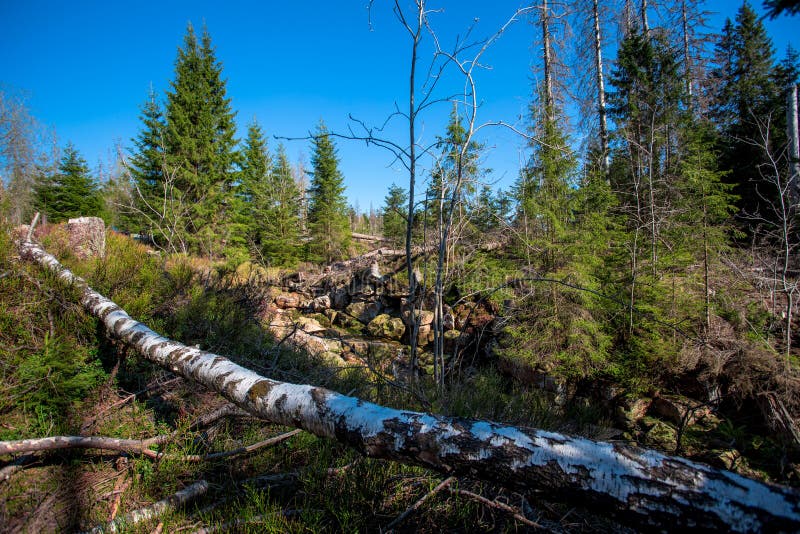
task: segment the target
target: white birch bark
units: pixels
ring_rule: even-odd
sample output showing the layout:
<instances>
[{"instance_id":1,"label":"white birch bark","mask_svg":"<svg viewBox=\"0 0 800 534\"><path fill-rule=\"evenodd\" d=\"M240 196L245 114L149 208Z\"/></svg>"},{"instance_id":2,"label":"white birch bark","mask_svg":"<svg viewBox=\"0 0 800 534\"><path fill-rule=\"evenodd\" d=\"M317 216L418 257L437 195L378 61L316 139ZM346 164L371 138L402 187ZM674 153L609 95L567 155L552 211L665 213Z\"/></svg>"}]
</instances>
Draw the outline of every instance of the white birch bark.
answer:
<instances>
[{"instance_id":1,"label":"white birch bark","mask_svg":"<svg viewBox=\"0 0 800 534\"><path fill-rule=\"evenodd\" d=\"M607 119L606 100L604 82L604 68L602 56L602 40L598 0L593 0L592 9L592 13L594 34L593 43L595 64L599 123L603 170L607 172L610 164L609 136L608 132Z\"/></svg>"},{"instance_id":2,"label":"white birch bark","mask_svg":"<svg viewBox=\"0 0 800 534\"><path fill-rule=\"evenodd\" d=\"M36 244L27 242L20 245L22 256L55 271L63 281L79 287L84 308L102 321L111 335L131 345L146 359L217 392L251 414L275 423L301 428L322 437L333 438L368 456L422 466L453 476L462 475L494 482L513 488L544 490L550 496L596 508L639 526L655 526L672 530L683 527L740 531L800 531L800 495L792 489L760 483L726 471L618 443L607 443L534 429L523 429L493 422L446 417L389 408L313 386L285 383L263 377L220 356L168 340L130 317L123 309L91 288Z\"/></svg>"},{"instance_id":3,"label":"white birch bark","mask_svg":"<svg viewBox=\"0 0 800 534\"><path fill-rule=\"evenodd\" d=\"M794 85L789 92L787 100L787 137L789 146L790 168L790 198L793 204L800 202L800 137L798 121L798 86Z\"/></svg>"}]
</instances>

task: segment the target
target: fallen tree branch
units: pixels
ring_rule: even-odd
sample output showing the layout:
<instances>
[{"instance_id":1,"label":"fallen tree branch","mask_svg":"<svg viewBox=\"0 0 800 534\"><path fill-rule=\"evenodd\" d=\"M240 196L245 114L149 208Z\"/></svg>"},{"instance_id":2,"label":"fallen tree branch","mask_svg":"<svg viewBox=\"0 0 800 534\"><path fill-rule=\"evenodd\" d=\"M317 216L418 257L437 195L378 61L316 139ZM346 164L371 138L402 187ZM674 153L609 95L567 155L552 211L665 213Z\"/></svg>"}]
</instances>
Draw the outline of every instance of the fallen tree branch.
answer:
<instances>
[{"instance_id":1,"label":"fallen tree branch","mask_svg":"<svg viewBox=\"0 0 800 534\"><path fill-rule=\"evenodd\" d=\"M165 444L173 435L162 435L142 440L135 440L96 436L87 437L83 436L55 436L26 440L0 441L0 454L26 453L44 451L80 448L88 448L126 452L136 452L153 459L171 459L195 462L214 460L251 453L265 447L277 444L301 432L300 428L285 433L256 443L231 450L201 455L188 455L164 453L153 451L149 447L153 445Z\"/></svg>"},{"instance_id":2,"label":"fallen tree branch","mask_svg":"<svg viewBox=\"0 0 800 534\"><path fill-rule=\"evenodd\" d=\"M104 525L98 526L89 531L90 534L100 534L121 532L128 529L132 526L147 520L161 516L178 508L188 502L206 493L208 489L208 482L201 480L174 494L145 508L130 512Z\"/></svg>"},{"instance_id":3,"label":"fallen tree branch","mask_svg":"<svg viewBox=\"0 0 800 534\"><path fill-rule=\"evenodd\" d=\"M455 477L449 477L440 483L412 505L385 527L385 531L389 532L399 525L409 516L417 510L432 496L436 494L457 480Z\"/></svg>"},{"instance_id":4,"label":"fallen tree branch","mask_svg":"<svg viewBox=\"0 0 800 534\"><path fill-rule=\"evenodd\" d=\"M50 437L22 440L0 441L0 455L9 454L80 448L90 448L123 452L136 452L155 459L161 454L148 448L152 445L164 443L169 436L159 436L145 440L136 440L93 436L89 437L83 436L52 436Z\"/></svg>"},{"instance_id":5,"label":"fallen tree branch","mask_svg":"<svg viewBox=\"0 0 800 534\"><path fill-rule=\"evenodd\" d=\"M301 432L301 429L296 429L265 440L246 446L231 450L214 453L210 453L205 455L187 455L178 457L188 461L200 461L217 460L228 457L251 453L263 448L280 443L288 439Z\"/></svg>"},{"instance_id":6,"label":"fallen tree branch","mask_svg":"<svg viewBox=\"0 0 800 534\"><path fill-rule=\"evenodd\" d=\"M606 443L540 430L519 428L486 421L460 419L392 409L313 386L287 383L266 378L221 356L169 340L131 318L121 307L92 289L38 245L28 242L21 244L21 255L57 273L58 278L79 288L83 307L102 322L111 335L133 346L146 359L217 392L251 414L274 423L301 428L319 436L335 439L369 456L419 465L450 475L464 475L523 489L545 489L551 497L598 508L634 524L674 529L682 527L743 531L764 530L800 530L800 494L793 489L765 484L683 459L616 443Z\"/></svg>"},{"instance_id":7,"label":"fallen tree branch","mask_svg":"<svg viewBox=\"0 0 800 534\"><path fill-rule=\"evenodd\" d=\"M469 498L488 507L502 511L511 515L516 520L527 526L537 529L552 532L554 531L544 526L525 517L519 510L504 503L495 500L491 500L478 494L463 489L448 487L447 490L451 493Z\"/></svg>"}]
</instances>

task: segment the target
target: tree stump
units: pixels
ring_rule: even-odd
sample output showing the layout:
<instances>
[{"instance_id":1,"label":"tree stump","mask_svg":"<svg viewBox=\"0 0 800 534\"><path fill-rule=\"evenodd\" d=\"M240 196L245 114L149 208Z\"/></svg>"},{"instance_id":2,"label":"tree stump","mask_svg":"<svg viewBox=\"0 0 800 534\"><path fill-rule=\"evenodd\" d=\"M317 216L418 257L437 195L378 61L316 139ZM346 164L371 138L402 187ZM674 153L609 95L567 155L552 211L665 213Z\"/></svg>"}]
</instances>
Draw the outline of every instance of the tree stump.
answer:
<instances>
[{"instance_id":1,"label":"tree stump","mask_svg":"<svg viewBox=\"0 0 800 534\"><path fill-rule=\"evenodd\" d=\"M105 253L105 225L103 219L96 217L79 217L81 218L69 219L67 225L68 238L70 247L76 256L81 259L86 259L93 256L103 257Z\"/></svg>"}]
</instances>

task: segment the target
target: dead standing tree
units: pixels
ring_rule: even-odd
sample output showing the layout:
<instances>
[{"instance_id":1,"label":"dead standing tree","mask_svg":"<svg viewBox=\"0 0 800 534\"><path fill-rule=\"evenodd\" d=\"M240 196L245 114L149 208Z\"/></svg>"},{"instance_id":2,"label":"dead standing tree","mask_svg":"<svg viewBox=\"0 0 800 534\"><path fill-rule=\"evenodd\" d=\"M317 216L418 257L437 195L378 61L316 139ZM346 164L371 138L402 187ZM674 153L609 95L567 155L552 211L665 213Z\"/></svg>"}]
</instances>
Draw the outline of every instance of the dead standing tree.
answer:
<instances>
[{"instance_id":1,"label":"dead standing tree","mask_svg":"<svg viewBox=\"0 0 800 534\"><path fill-rule=\"evenodd\" d=\"M418 465L450 475L462 475L498 483L511 488L546 490L549 495L618 514L620 518L636 525L674 529L682 527L723 529L741 531L795 531L800 529L800 495L795 490L765 484L683 459L620 444L606 443L533 429L523 429L486 421L452 418L389 408L313 386L287 383L269 379L234 363L224 357L166 339L129 316L123 309L91 288L38 245L26 240L20 246L21 256L54 272L65 283L77 288L83 308L101 321L110 335L129 345L147 360L213 390L256 417L279 424L301 428L321 437L334 439L368 456Z\"/></svg>"}]
</instances>

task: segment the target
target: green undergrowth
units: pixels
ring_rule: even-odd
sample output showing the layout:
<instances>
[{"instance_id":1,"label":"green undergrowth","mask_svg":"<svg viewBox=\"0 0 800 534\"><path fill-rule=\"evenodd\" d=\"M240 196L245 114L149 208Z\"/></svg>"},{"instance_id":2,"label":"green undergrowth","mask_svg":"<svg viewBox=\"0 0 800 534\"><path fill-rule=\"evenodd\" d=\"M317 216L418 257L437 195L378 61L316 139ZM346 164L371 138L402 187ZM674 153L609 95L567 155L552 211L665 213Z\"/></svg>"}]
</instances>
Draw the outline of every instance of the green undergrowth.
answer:
<instances>
[{"instance_id":1,"label":"green undergrowth","mask_svg":"<svg viewBox=\"0 0 800 534\"><path fill-rule=\"evenodd\" d=\"M145 361L107 335L77 304L77 294L37 265L17 261L4 231L0 243L0 333L3 381L1 438L10 439L65 434L144 439L158 435L173 436L157 449L166 455L156 460L141 455L79 450L39 455L43 464L17 473L0 491L0 522L21 530L58 531L88 528L106 521L114 494L121 493L119 514L168 496L200 479L210 482L209 493L192 505L127 532L150 532L160 520L164 532L203 524L240 532L379 531L440 482L442 477L425 469L366 458L335 442L301 433L280 444L244 456L196 462L184 456L234 450L290 430L247 418L226 418L207 428L190 429L191 422L220 404L220 398ZM361 364L331 366L326 360L277 346L259 318L266 293L262 283L228 270L222 273L189 257L163 257L123 236L109 232L105 258L80 260L70 254L63 235L57 227L44 238L44 245L68 267L143 323L168 337L225 355L263 375L297 383L310 383L397 408L434 411L456 416L487 418L546 428L564 428L545 398L508 381L490 368L441 391L425 376L413 390L400 388ZM426 532L516 530L517 524L505 514L484 507L451 492L442 492L405 520L399 528ZM373 369L385 368L390 357L377 352L372 359Z\"/></svg>"},{"instance_id":2,"label":"green undergrowth","mask_svg":"<svg viewBox=\"0 0 800 534\"><path fill-rule=\"evenodd\" d=\"M248 418L225 418L206 428L191 428L191 423L221 404L220 397L149 363L106 335L77 305L77 294L39 266L16 261L5 231L0 236L0 359L3 394L0 398L0 438L9 439L65 434L95 435L137 439L169 434L171 438L157 449L166 455L156 460L139 455L76 451L40 455L42 464L17 474L0 491L0 521L22 530L59 531L86 528L106 522L115 492L121 494L120 514L157 501L201 479L210 482L209 492L190 506L159 519L165 532L205 525L237 532L380 531L441 481L443 476L421 468L365 458L336 442L302 432L275 446L233 458L191 461L184 456L234 450L291 430ZM124 236L108 233L106 258L80 260L69 254L64 237L56 228L44 240L45 246L91 285L159 334L224 355L263 375L290 382L314 384L388 406L468 418L478 418L605 439L612 422L607 410L593 402L559 400L521 380L510 380L498 360L465 369L439 388L428 375L419 377L409 386L398 387L390 372L394 351L375 350L367 359L369 366L357 362L335 365L321 357L292 351L274 341L260 318L268 294L260 272L221 270L196 258L158 255ZM596 326L602 312L591 295L570 289L536 285L527 293L533 303L549 303L550 308L530 312L535 323L560 331L568 346L587 345L605 355L594 370L590 355L562 349L561 366L577 370L563 376L603 376L600 367L625 356L604 354L610 334ZM441 491L397 527L402 531L516 531L521 527L509 515L449 491ZM777 453L774 446L744 430L735 445L753 457ZM698 443L740 432L723 426L700 435L694 428L683 437L686 448L699 449ZM527 332L520 327L516 357L535 357L546 341L526 342ZM569 511L528 494L527 501L555 522ZM512 263L489 264L477 257L472 267L476 288L481 269L496 270L509 277ZM460 479L470 490L494 498L503 490ZM124 531L151 532L158 520Z\"/></svg>"}]
</instances>

